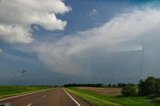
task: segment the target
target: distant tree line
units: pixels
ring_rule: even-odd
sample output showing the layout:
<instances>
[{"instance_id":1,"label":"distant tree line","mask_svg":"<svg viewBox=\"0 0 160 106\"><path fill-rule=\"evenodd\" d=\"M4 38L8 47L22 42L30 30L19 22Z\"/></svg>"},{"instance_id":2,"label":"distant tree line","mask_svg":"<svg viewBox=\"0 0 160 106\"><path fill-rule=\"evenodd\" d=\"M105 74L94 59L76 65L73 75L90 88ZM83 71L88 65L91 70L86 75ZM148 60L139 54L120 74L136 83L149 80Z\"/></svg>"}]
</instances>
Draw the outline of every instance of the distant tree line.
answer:
<instances>
[{"instance_id":1,"label":"distant tree line","mask_svg":"<svg viewBox=\"0 0 160 106\"><path fill-rule=\"evenodd\" d=\"M30 87L54 87L56 86L50 85L30 85Z\"/></svg>"},{"instance_id":2,"label":"distant tree line","mask_svg":"<svg viewBox=\"0 0 160 106\"><path fill-rule=\"evenodd\" d=\"M78 84L72 83L74 84L65 84L64 87L102 87L104 85L102 83L94 84Z\"/></svg>"},{"instance_id":3,"label":"distant tree line","mask_svg":"<svg viewBox=\"0 0 160 106\"><path fill-rule=\"evenodd\" d=\"M115 84L108 84L103 86L108 87L117 87L121 88L127 86L134 86L136 84L130 83L119 83Z\"/></svg>"},{"instance_id":4,"label":"distant tree line","mask_svg":"<svg viewBox=\"0 0 160 106\"><path fill-rule=\"evenodd\" d=\"M110 84L104 84L100 83L96 84L80 84L72 83L74 84L70 83L68 84L66 84L62 87L117 87L121 88L127 86L132 86L136 85L132 83L124 83Z\"/></svg>"}]
</instances>

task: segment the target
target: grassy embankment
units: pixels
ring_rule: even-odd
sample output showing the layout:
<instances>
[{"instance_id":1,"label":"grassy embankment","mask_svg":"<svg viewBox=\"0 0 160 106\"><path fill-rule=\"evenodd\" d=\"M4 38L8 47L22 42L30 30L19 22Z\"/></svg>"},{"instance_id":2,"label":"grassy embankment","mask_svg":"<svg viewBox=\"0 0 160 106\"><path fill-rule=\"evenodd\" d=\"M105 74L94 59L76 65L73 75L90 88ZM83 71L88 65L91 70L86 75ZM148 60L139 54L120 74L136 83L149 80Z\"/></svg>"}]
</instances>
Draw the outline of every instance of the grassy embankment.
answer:
<instances>
[{"instance_id":1,"label":"grassy embankment","mask_svg":"<svg viewBox=\"0 0 160 106\"><path fill-rule=\"evenodd\" d=\"M97 93L93 91L78 89L80 88L67 88L67 90L80 97L80 98L94 106L160 106L160 103L159 105L157 104L152 103L151 100L146 97L142 97L138 96L130 97L114 96L107 96L100 94Z\"/></svg>"},{"instance_id":2,"label":"grassy embankment","mask_svg":"<svg viewBox=\"0 0 160 106\"><path fill-rule=\"evenodd\" d=\"M28 86L24 86L23 85L22 90L20 86L0 86L0 98L2 98L10 96L18 95L23 94L30 93L42 90L49 89L52 87L34 87Z\"/></svg>"}]
</instances>

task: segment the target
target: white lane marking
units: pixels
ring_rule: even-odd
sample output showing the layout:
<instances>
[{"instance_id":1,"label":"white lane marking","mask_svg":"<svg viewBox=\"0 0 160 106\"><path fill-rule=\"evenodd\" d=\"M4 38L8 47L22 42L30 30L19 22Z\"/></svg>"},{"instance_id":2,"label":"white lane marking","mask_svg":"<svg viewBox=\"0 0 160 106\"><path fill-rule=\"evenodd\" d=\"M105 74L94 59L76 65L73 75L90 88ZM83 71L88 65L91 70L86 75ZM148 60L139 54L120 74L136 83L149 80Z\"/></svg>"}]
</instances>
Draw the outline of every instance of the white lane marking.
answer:
<instances>
[{"instance_id":1,"label":"white lane marking","mask_svg":"<svg viewBox=\"0 0 160 106\"><path fill-rule=\"evenodd\" d=\"M48 96L46 95L42 96L44 97Z\"/></svg>"},{"instance_id":2,"label":"white lane marking","mask_svg":"<svg viewBox=\"0 0 160 106\"><path fill-rule=\"evenodd\" d=\"M32 106L32 103L31 103L26 106Z\"/></svg>"},{"instance_id":3,"label":"white lane marking","mask_svg":"<svg viewBox=\"0 0 160 106\"><path fill-rule=\"evenodd\" d=\"M69 94L63 87L63 89L66 93L77 105L78 106L82 106Z\"/></svg>"}]
</instances>

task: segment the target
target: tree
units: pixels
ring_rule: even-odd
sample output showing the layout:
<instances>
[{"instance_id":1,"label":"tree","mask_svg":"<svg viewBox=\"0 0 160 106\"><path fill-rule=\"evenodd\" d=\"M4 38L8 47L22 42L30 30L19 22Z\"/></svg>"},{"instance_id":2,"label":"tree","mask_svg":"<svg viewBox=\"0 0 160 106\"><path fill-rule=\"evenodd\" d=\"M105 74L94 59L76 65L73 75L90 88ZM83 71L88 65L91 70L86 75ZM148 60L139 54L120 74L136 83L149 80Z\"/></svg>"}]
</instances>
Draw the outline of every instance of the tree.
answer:
<instances>
[{"instance_id":1,"label":"tree","mask_svg":"<svg viewBox=\"0 0 160 106\"><path fill-rule=\"evenodd\" d=\"M144 80L140 80L138 85L139 93L140 95L145 96L149 96L154 98L155 97L159 97L160 95L160 79L159 78L149 77L147 79L143 81Z\"/></svg>"},{"instance_id":2,"label":"tree","mask_svg":"<svg viewBox=\"0 0 160 106\"><path fill-rule=\"evenodd\" d=\"M134 96L138 94L138 90L136 86L126 86L122 88L121 92L123 96Z\"/></svg>"},{"instance_id":3,"label":"tree","mask_svg":"<svg viewBox=\"0 0 160 106\"><path fill-rule=\"evenodd\" d=\"M117 87L125 87L127 85L124 83L119 83L118 82Z\"/></svg>"}]
</instances>

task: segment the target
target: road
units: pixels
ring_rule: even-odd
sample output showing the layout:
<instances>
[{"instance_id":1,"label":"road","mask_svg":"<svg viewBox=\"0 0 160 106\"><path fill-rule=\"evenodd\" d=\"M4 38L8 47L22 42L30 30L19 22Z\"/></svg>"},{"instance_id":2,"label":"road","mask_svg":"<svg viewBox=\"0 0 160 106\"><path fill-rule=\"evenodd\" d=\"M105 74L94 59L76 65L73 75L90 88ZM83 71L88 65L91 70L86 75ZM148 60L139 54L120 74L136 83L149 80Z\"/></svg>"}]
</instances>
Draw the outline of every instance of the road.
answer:
<instances>
[{"instance_id":1,"label":"road","mask_svg":"<svg viewBox=\"0 0 160 106\"><path fill-rule=\"evenodd\" d=\"M0 106L4 106L5 105L1 105L3 103L9 104L5 106L10 106L8 105L11 104L11 106L88 106L90 105L86 103L78 97L74 95L62 88L56 88L54 89L45 91L37 93L27 95L19 97L11 98L9 99L1 100L0 99Z\"/></svg>"}]
</instances>

